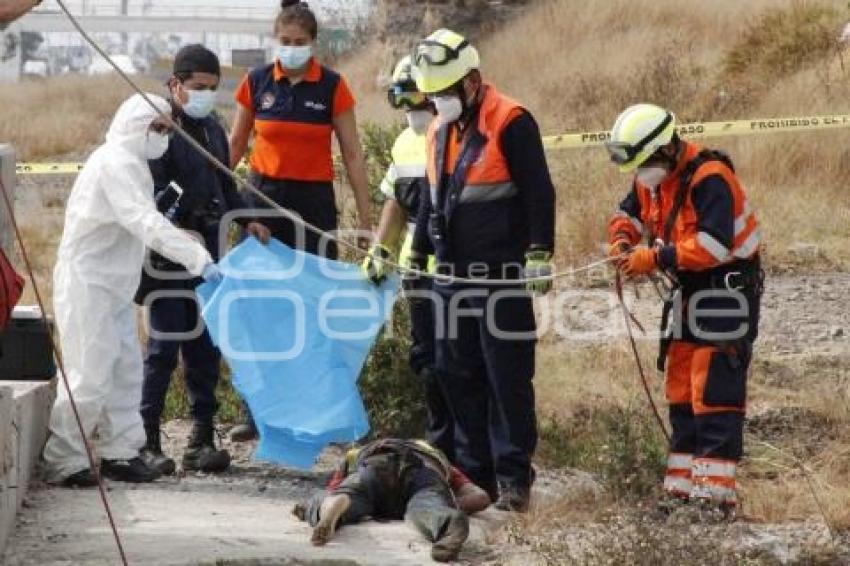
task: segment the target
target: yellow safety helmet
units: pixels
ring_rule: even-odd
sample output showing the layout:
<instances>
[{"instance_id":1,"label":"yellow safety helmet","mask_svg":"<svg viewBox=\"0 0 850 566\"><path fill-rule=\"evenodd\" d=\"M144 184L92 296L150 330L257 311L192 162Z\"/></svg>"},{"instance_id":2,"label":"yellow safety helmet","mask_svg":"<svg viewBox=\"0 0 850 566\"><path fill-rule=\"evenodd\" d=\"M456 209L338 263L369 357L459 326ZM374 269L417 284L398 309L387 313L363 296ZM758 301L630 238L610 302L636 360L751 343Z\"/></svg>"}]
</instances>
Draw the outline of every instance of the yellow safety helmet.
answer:
<instances>
[{"instance_id":1,"label":"yellow safety helmet","mask_svg":"<svg viewBox=\"0 0 850 566\"><path fill-rule=\"evenodd\" d=\"M672 112L652 104L637 104L626 109L617 119L612 129L610 139L605 145L613 162L617 164L621 172L625 173L633 171L642 165L660 148L670 143L676 132L676 119Z\"/></svg>"},{"instance_id":2,"label":"yellow safety helmet","mask_svg":"<svg viewBox=\"0 0 850 566\"><path fill-rule=\"evenodd\" d=\"M478 51L461 35L448 29L440 29L418 43L414 49L412 57L412 74L420 91L426 94L434 94L445 90L460 81L472 70L479 69L480 63Z\"/></svg>"},{"instance_id":3,"label":"yellow safety helmet","mask_svg":"<svg viewBox=\"0 0 850 566\"><path fill-rule=\"evenodd\" d=\"M411 56L407 55L400 60L395 67L392 77L392 82L388 90L388 100L391 106L396 109L404 108L408 110L422 108L428 105L429 103L426 97L418 88L412 76L412 67Z\"/></svg>"}]
</instances>

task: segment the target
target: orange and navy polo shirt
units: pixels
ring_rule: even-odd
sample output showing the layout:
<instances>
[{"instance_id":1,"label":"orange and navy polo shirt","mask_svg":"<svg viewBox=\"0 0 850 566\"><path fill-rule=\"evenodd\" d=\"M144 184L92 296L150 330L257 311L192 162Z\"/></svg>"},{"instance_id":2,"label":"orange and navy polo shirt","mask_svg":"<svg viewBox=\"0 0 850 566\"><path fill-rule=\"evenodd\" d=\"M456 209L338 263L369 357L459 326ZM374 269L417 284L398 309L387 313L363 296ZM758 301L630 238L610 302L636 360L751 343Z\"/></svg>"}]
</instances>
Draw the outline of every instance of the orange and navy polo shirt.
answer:
<instances>
[{"instance_id":1,"label":"orange and navy polo shirt","mask_svg":"<svg viewBox=\"0 0 850 566\"><path fill-rule=\"evenodd\" d=\"M236 102L255 113L254 131L255 139L250 161L252 169L263 176L286 180L325 182L333 181L334 176L331 144L334 118L351 110L356 102L344 78L312 58L302 80L293 86L278 62L254 69L245 77L235 93Z\"/></svg>"}]
</instances>

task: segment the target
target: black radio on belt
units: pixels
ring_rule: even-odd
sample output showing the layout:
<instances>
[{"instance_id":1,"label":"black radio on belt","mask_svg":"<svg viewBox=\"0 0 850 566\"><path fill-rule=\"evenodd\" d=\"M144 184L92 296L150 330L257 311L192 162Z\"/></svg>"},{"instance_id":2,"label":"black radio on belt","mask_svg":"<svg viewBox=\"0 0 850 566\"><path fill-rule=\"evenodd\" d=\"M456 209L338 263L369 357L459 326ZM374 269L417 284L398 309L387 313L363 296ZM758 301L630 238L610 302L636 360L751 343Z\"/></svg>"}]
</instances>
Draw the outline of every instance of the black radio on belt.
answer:
<instances>
[{"instance_id":1,"label":"black radio on belt","mask_svg":"<svg viewBox=\"0 0 850 566\"><path fill-rule=\"evenodd\" d=\"M430 215L429 228L431 239L436 243L445 241L446 229L446 220L445 215L441 212L432 212Z\"/></svg>"}]
</instances>

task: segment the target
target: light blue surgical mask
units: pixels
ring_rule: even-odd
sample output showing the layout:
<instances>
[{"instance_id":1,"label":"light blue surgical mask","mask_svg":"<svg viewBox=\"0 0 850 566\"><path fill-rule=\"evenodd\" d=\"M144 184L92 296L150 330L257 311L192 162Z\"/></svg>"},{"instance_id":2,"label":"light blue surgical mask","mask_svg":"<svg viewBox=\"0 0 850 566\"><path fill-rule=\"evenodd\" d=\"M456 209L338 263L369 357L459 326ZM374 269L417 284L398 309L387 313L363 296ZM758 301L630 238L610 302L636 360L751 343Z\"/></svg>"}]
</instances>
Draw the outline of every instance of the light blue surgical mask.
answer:
<instances>
[{"instance_id":1,"label":"light blue surgical mask","mask_svg":"<svg viewBox=\"0 0 850 566\"><path fill-rule=\"evenodd\" d=\"M312 56L312 45L304 46L279 46L277 58L284 69L296 70L304 68Z\"/></svg>"},{"instance_id":2,"label":"light blue surgical mask","mask_svg":"<svg viewBox=\"0 0 850 566\"><path fill-rule=\"evenodd\" d=\"M187 90L188 100L183 106L183 110L186 115L195 119L203 119L210 115L215 106L217 95L216 91L208 90Z\"/></svg>"}]
</instances>

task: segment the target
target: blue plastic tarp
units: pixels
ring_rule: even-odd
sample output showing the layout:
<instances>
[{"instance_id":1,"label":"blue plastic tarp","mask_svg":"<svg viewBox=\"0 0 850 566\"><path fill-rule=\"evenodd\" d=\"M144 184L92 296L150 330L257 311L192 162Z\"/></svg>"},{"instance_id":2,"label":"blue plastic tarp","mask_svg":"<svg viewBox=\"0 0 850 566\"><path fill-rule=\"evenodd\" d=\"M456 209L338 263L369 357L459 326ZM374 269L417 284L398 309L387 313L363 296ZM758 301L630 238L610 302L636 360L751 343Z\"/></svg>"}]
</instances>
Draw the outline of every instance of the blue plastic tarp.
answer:
<instances>
[{"instance_id":1,"label":"blue plastic tarp","mask_svg":"<svg viewBox=\"0 0 850 566\"><path fill-rule=\"evenodd\" d=\"M365 280L356 265L327 259L291 249L276 240L265 246L251 237L232 250L219 264L226 277L220 283L204 283L196 290L203 305L202 314L212 338L232 370L234 385L249 407L261 435L255 458L304 469L311 467L323 447L332 442L352 442L363 437L369 430L368 419L357 386L357 378L380 329L391 313L398 287L398 277L391 278L378 288Z\"/></svg>"}]
</instances>

